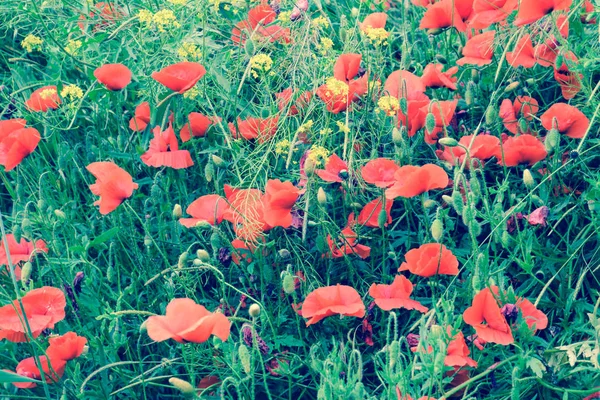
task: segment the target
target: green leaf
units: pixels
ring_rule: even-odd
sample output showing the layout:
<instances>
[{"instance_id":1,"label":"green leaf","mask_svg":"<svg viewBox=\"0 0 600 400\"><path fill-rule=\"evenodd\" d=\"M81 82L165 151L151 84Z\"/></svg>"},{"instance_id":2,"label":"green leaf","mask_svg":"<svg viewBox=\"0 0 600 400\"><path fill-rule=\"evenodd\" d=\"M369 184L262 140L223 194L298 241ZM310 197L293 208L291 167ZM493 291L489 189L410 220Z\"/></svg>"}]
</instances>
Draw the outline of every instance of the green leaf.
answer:
<instances>
[{"instance_id":1,"label":"green leaf","mask_svg":"<svg viewBox=\"0 0 600 400\"><path fill-rule=\"evenodd\" d=\"M89 243L87 247L88 249L94 247L96 247L102 244L116 236L119 230L119 227L114 227L104 232L95 238L91 241Z\"/></svg>"},{"instance_id":2,"label":"green leaf","mask_svg":"<svg viewBox=\"0 0 600 400\"><path fill-rule=\"evenodd\" d=\"M526 364L528 368L530 368L533 373L539 378L542 378L545 371L546 371L546 367L544 365L539 359L532 357L528 359Z\"/></svg>"},{"instance_id":3,"label":"green leaf","mask_svg":"<svg viewBox=\"0 0 600 400\"><path fill-rule=\"evenodd\" d=\"M16 373L3 370L0 370L0 383L18 383L22 382L41 383L41 381L33 379L20 375L16 374Z\"/></svg>"}]
</instances>

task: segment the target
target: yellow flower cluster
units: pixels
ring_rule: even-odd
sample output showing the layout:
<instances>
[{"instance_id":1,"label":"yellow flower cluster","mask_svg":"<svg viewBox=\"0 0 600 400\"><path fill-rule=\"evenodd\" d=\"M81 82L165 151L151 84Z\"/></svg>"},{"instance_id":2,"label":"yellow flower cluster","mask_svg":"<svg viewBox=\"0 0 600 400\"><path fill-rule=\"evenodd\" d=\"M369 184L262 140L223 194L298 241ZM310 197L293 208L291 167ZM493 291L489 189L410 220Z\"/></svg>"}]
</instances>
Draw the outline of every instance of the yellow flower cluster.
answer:
<instances>
[{"instance_id":1,"label":"yellow flower cluster","mask_svg":"<svg viewBox=\"0 0 600 400\"><path fill-rule=\"evenodd\" d=\"M350 128L343 122L341 121L337 121L336 124L338 127L339 131L344 133L348 133L350 132Z\"/></svg>"},{"instance_id":2,"label":"yellow flower cluster","mask_svg":"<svg viewBox=\"0 0 600 400\"><path fill-rule=\"evenodd\" d=\"M41 46L43 42L43 40L39 37L32 34L28 34L23 40L21 43L21 47L23 48L29 53L33 52L35 50L41 50Z\"/></svg>"},{"instance_id":3,"label":"yellow flower cluster","mask_svg":"<svg viewBox=\"0 0 600 400\"><path fill-rule=\"evenodd\" d=\"M289 11L284 11L279 13L278 19L279 21L284 23L286 22L290 22L291 20L291 12Z\"/></svg>"},{"instance_id":4,"label":"yellow flower cluster","mask_svg":"<svg viewBox=\"0 0 600 400\"><path fill-rule=\"evenodd\" d=\"M276 155L281 155L288 154L289 150L291 146L291 142L289 140L285 139L276 143L275 150Z\"/></svg>"},{"instance_id":5,"label":"yellow flower cluster","mask_svg":"<svg viewBox=\"0 0 600 400\"><path fill-rule=\"evenodd\" d=\"M49 89L44 89L44 90L40 92L40 98L43 100L50 98L56 94L57 94L57 90L55 89L47 88Z\"/></svg>"},{"instance_id":6,"label":"yellow flower cluster","mask_svg":"<svg viewBox=\"0 0 600 400\"><path fill-rule=\"evenodd\" d=\"M325 165L329 158L329 150L321 146L315 145L310 148L307 157L315 164L313 165L317 166Z\"/></svg>"},{"instance_id":7,"label":"yellow flower cluster","mask_svg":"<svg viewBox=\"0 0 600 400\"><path fill-rule=\"evenodd\" d=\"M395 116L400 108L399 100L392 96L384 96L379 99L377 103L379 109L385 112L389 116Z\"/></svg>"},{"instance_id":8,"label":"yellow flower cluster","mask_svg":"<svg viewBox=\"0 0 600 400\"><path fill-rule=\"evenodd\" d=\"M320 135L324 135L322 136L328 135L332 133L333 133L332 129L328 128L324 128L319 131Z\"/></svg>"},{"instance_id":9,"label":"yellow flower cluster","mask_svg":"<svg viewBox=\"0 0 600 400\"><path fill-rule=\"evenodd\" d=\"M270 56L266 54L261 53L254 56L250 58L250 64L251 72L253 77L258 78L258 72L262 72L264 73L270 71L272 66L273 62Z\"/></svg>"},{"instance_id":10,"label":"yellow flower cluster","mask_svg":"<svg viewBox=\"0 0 600 400\"><path fill-rule=\"evenodd\" d=\"M77 54L83 43L79 40L74 40L70 39L65 47L65 51L69 54L73 55Z\"/></svg>"},{"instance_id":11,"label":"yellow flower cluster","mask_svg":"<svg viewBox=\"0 0 600 400\"><path fill-rule=\"evenodd\" d=\"M149 28L154 26L161 33L167 30L164 28L174 27L176 28L181 26L172 10L164 9L153 14L153 13L147 10L140 10L138 13L138 19L143 23Z\"/></svg>"},{"instance_id":12,"label":"yellow flower cluster","mask_svg":"<svg viewBox=\"0 0 600 400\"><path fill-rule=\"evenodd\" d=\"M176 5L184 5L186 4L188 0L166 0L170 3Z\"/></svg>"},{"instance_id":13,"label":"yellow flower cluster","mask_svg":"<svg viewBox=\"0 0 600 400\"><path fill-rule=\"evenodd\" d=\"M305 133L309 132L314 124L313 120L308 120L303 124L299 126L298 131L300 133Z\"/></svg>"},{"instance_id":14,"label":"yellow flower cluster","mask_svg":"<svg viewBox=\"0 0 600 400\"><path fill-rule=\"evenodd\" d=\"M83 90L79 87L78 86L73 84L69 84L69 85L64 86L60 93L62 98L67 99L71 101L82 98L83 96Z\"/></svg>"},{"instance_id":15,"label":"yellow flower cluster","mask_svg":"<svg viewBox=\"0 0 600 400\"><path fill-rule=\"evenodd\" d=\"M195 86L183 93L183 97L187 99L192 99L196 98L200 96L200 90Z\"/></svg>"},{"instance_id":16,"label":"yellow flower cluster","mask_svg":"<svg viewBox=\"0 0 600 400\"><path fill-rule=\"evenodd\" d=\"M326 55L333 47L333 41L330 39L326 37L321 37L319 46L318 47L322 55Z\"/></svg>"},{"instance_id":17,"label":"yellow flower cluster","mask_svg":"<svg viewBox=\"0 0 600 400\"><path fill-rule=\"evenodd\" d=\"M377 46L382 45L387 45L387 40L390 35L390 33L383 28L370 28L370 27L366 29L366 36L370 39L371 43Z\"/></svg>"},{"instance_id":18,"label":"yellow flower cluster","mask_svg":"<svg viewBox=\"0 0 600 400\"><path fill-rule=\"evenodd\" d=\"M245 7L245 3L244 0L208 0L209 4L213 6L215 12L218 12L221 5L222 4L224 4L224 9L229 10L233 7L233 13L237 13L239 8Z\"/></svg>"},{"instance_id":19,"label":"yellow flower cluster","mask_svg":"<svg viewBox=\"0 0 600 400\"><path fill-rule=\"evenodd\" d=\"M202 54L197 45L193 43L187 42L183 42L177 51L179 56L185 60L197 60L201 58Z\"/></svg>"},{"instance_id":20,"label":"yellow flower cluster","mask_svg":"<svg viewBox=\"0 0 600 400\"><path fill-rule=\"evenodd\" d=\"M330 95L332 94L337 96L342 95L348 96L349 90L349 85L333 77L331 77L326 80L326 84L328 92L327 94Z\"/></svg>"},{"instance_id":21,"label":"yellow flower cluster","mask_svg":"<svg viewBox=\"0 0 600 400\"><path fill-rule=\"evenodd\" d=\"M314 18L311 22L313 27L316 29L325 28L329 27L329 22L326 18L321 16L321 17Z\"/></svg>"}]
</instances>

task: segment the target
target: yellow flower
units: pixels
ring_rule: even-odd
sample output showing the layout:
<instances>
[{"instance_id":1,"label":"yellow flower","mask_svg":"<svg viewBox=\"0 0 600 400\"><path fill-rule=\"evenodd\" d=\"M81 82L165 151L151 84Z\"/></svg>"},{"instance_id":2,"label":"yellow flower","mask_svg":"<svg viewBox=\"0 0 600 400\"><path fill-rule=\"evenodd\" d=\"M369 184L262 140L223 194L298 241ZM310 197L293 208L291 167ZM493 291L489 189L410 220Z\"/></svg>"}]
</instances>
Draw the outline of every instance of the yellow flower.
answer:
<instances>
[{"instance_id":1,"label":"yellow flower","mask_svg":"<svg viewBox=\"0 0 600 400\"><path fill-rule=\"evenodd\" d=\"M280 12L278 19L280 22L289 22L291 21L290 16L291 18L291 12L289 11L283 11L285 12Z\"/></svg>"},{"instance_id":2,"label":"yellow flower","mask_svg":"<svg viewBox=\"0 0 600 400\"><path fill-rule=\"evenodd\" d=\"M338 127L339 131L344 133L348 133L350 132L350 128L343 122L341 121L337 121L336 124Z\"/></svg>"},{"instance_id":3,"label":"yellow flower","mask_svg":"<svg viewBox=\"0 0 600 400\"><path fill-rule=\"evenodd\" d=\"M325 147L315 145L310 148L307 157L317 166L325 165L329 158L329 152Z\"/></svg>"},{"instance_id":4,"label":"yellow flower","mask_svg":"<svg viewBox=\"0 0 600 400\"><path fill-rule=\"evenodd\" d=\"M151 26L153 17L154 15L153 13L147 10L141 9L138 13L138 17L139 21L149 26Z\"/></svg>"},{"instance_id":5,"label":"yellow flower","mask_svg":"<svg viewBox=\"0 0 600 400\"><path fill-rule=\"evenodd\" d=\"M53 96L57 93L57 91L56 89L48 88L49 89L44 89L44 90L40 92L40 98L43 100L47 99Z\"/></svg>"},{"instance_id":6,"label":"yellow flower","mask_svg":"<svg viewBox=\"0 0 600 400\"><path fill-rule=\"evenodd\" d=\"M159 32L165 32L165 28L170 27L178 27L182 26L178 22L173 10L163 9L154 14L152 18L152 21L157 28Z\"/></svg>"},{"instance_id":7,"label":"yellow flower","mask_svg":"<svg viewBox=\"0 0 600 400\"><path fill-rule=\"evenodd\" d=\"M202 54L197 45L193 43L187 42L183 42L177 51L179 56L185 60L196 59L196 60L202 57Z\"/></svg>"},{"instance_id":8,"label":"yellow flower","mask_svg":"<svg viewBox=\"0 0 600 400\"><path fill-rule=\"evenodd\" d=\"M366 34L367 36L374 45L387 45L387 40L390 35L389 31L388 33L384 28L374 28L368 27L366 30Z\"/></svg>"},{"instance_id":9,"label":"yellow flower","mask_svg":"<svg viewBox=\"0 0 600 400\"><path fill-rule=\"evenodd\" d=\"M273 62L270 56L266 54L261 53L251 57L250 62L250 67L252 71L252 76L258 79L258 72L266 73L271 69Z\"/></svg>"},{"instance_id":10,"label":"yellow flower","mask_svg":"<svg viewBox=\"0 0 600 400\"><path fill-rule=\"evenodd\" d=\"M324 128L319 131L320 135L328 135L332 133L333 132L332 129L328 128Z\"/></svg>"},{"instance_id":11,"label":"yellow flower","mask_svg":"<svg viewBox=\"0 0 600 400\"><path fill-rule=\"evenodd\" d=\"M378 103L378 108L385 112L389 116L395 116L400 108L399 100L392 96L383 96L378 100L377 105Z\"/></svg>"},{"instance_id":12,"label":"yellow flower","mask_svg":"<svg viewBox=\"0 0 600 400\"><path fill-rule=\"evenodd\" d=\"M193 99L199 96L200 96L200 92L198 88L195 86L184 92L183 97L187 99Z\"/></svg>"},{"instance_id":13,"label":"yellow flower","mask_svg":"<svg viewBox=\"0 0 600 400\"><path fill-rule=\"evenodd\" d=\"M326 80L326 86L329 93L327 94L331 95L332 92L335 96L342 95L348 96L349 91L349 87L346 83L336 79L337 78L331 77Z\"/></svg>"},{"instance_id":14,"label":"yellow flower","mask_svg":"<svg viewBox=\"0 0 600 400\"><path fill-rule=\"evenodd\" d=\"M39 37L32 34L28 34L23 40L21 43L21 47L23 48L29 53L33 52L35 50L41 50L41 46L43 42L43 40Z\"/></svg>"},{"instance_id":15,"label":"yellow flower","mask_svg":"<svg viewBox=\"0 0 600 400\"><path fill-rule=\"evenodd\" d=\"M322 55L326 55L330 49L331 50L333 47L333 41L330 39L326 37L322 37L321 36L320 43L317 47L319 48Z\"/></svg>"},{"instance_id":16,"label":"yellow flower","mask_svg":"<svg viewBox=\"0 0 600 400\"><path fill-rule=\"evenodd\" d=\"M312 22L312 26L316 29L329 27L329 22L326 18L321 16L316 18L311 21Z\"/></svg>"},{"instance_id":17,"label":"yellow flower","mask_svg":"<svg viewBox=\"0 0 600 400\"><path fill-rule=\"evenodd\" d=\"M279 155L289 154L288 153L291 146L291 142L290 141L286 139L276 143L275 149L275 153Z\"/></svg>"},{"instance_id":18,"label":"yellow flower","mask_svg":"<svg viewBox=\"0 0 600 400\"><path fill-rule=\"evenodd\" d=\"M187 0L166 0L172 4L177 5L185 5L187 2Z\"/></svg>"},{"instance_id":19,"label":"yellow flower","mask_svg":"<svg viewBox=\"0 0 600 400\"><path fill-rule=\"evenodd\" d=\"M77 53L81 47L83 43L79 40L74 40L70 39L65 47L65 51L69 54L73 55Z\"/></svg>"},{"instance_id":20,"label":"yellow flower","mask_svg":"<svg viewBox=\"0 0 600 400\"><path fill-rule=\"evenodd\" d=\"M314 123L313 120L308 120L298 128L298 132L301 133L305 133L309 131L312 127Z\"/></svg>"},{"instance_id":21,"label":"yellow flower","mask_svg":"<svg viewBox=\"0 0 600 400\"><path fill-rule=\"evenodd\" d=\"M62 98L67 99L67 98L71 101L82 98L83 96L83 90L79 87L78 86L73 84L69 84L69 85L64 86L60 94Z\"/></svg>"}]
</instances>

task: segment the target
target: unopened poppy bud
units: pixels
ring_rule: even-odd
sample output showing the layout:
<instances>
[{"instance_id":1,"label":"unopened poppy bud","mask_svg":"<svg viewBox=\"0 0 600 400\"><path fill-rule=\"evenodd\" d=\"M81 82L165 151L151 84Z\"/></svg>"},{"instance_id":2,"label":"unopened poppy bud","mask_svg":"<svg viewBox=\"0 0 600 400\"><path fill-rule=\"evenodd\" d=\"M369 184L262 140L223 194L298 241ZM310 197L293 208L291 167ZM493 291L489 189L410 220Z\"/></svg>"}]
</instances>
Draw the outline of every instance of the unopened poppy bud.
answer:
<instances>
[{"instance_id":1,"label":"unopened poppy bud","mask_svg":"<svg viewBox=\"0 0 600 400\"><path fill-rule=\"evenodd\" d=\"M442 195L442 198L446 204L451 205L453 205L453 198L450 196L446 195Z\"/></svg>"},{"instance_id":2,"label":"unopened poppy bud","mask_svg":"<svg viewBox=\"0 0 600 400\"><path fill-rule=\"evenodd\" d=\"M214 168L213 164L209 163L207 163L204 170L205 174L205 178L207 182L211 182L214 176Z\"/></svg>"},{"instance_id":3,"label":"unopened poppy bud","mask_svg":"<svg viewBox=\"0 0 600 400\"><path fill-rule=\"evenodd\" d=\"M88 345L84 345L83 349L81 353L81 356L86 356L89 352L89 347Z\"/></svg>"},{"instance_id":4,"label":"unopened poppy bud","mask_svg":"<svg viewBox=\"0 0 600 400\"><path fill-rule=\"evenodd\" d=\"M496 120L497 120L498 114L495 108L490 105L487 109L485 115L485 119L486 125L490 126L495 124Z\"/></svg>"},{"instance_id":5,"label":"unopened poppy bud","mask_svg":"<svg viewBox=\"0 0 600 400\"><path fill-rule=\"evenodd\" d=\"M400 112L401 110L402 114L407 115L408 111L408 102L406 98L404 97L403 97L399 99Z\"/></svg>"},{"instance_id":6,"label":"unopened poppy bud","mask_svg":"<svg viewBox=\"0 0 600 400\"><path fill-rule=\"evenodd\" d=\"M352 17L357 17L359 14L359 9L355 7L354 6L351 10L351 13Z\"/></svg>"},{"instance_id":7,"label":"unopened poppy bud","mask_svg":"<svg viewBox=\"0 0 600 400\"><path fill-rule=\"evenodd\" d=\"M428 29L427 32L428 35L436 35L442 32L442 29L438 28L431 28L433 29Z\"/></svg>"},{"instance_id":8,"label":"unopened poppy bud","mask_svg":"<svg viewBox=\"0 0 600 400\"><path fill-rule=\"evenodd\" d=\"M197 222L195 226L197 228L204 229L208 229L212 227L212 225L206 221L202 220L201 220Z\"/></svg>"},{"instance_id":9,"label":"unopened poppy bud","mask_svg":"<svg viewBox=\"0 0 600 400\"><path fill-rule=\"evenodd\" d=\"M433 200L431 199L427 199L423 201L423 207L427 209L430 209L436 206L438 204Z\"/></svg>"},{"instance_id":10,"label":"unopened poppy bud","mask_svg":"<svg viewBox=\"0 0 600 400\"><path fill-rule=\"evenodd\" d=\"M196 394L195 393L195 389L193 385L186 381L175 377L171 377L169 380L169 383L176 388L182 393L188 395Z\"/></svg>"},{"instance_id":11,"label":"unopened poppy bud","mask_svg":"<svg viewBox=\"0 0 600 400\"><path fill-rule=\"evenodd\" d=\"M479 81L480 75L478 70L476 69L472 69L471 72L471 78L474 83L478 83Z\"/></svg>"},{"instance_id":12,"label":"unopened poppy bud","mask_svg":"<svg viewBox=\"0 0 600 400\"><path fill-rule=\"evenodd\" d=\"M452 204L458 214L462 214L464 206L464 204L462 196L460 192L456 190L452 192Z\"/></svg>"},{"instance_id":13,"label":"unopened poppy bud","mask_svg":"<svg viewBox=\"0 0 600 400\"><path fill-rule=\"evenodd\" d=\"M184 252L179 256L178 261L178 265L177 263L178 268L182 268L185 267L189 253L188 252Z\"/></svg>"},{"instance_id":14,"label":"unopened poppy bud","mask_svg":"<svg viewBox=\"0 0 600 400\"><path fill-rule=\"evenodd\" d=\"M401 359L400 358L400 346L399 341L395 340L390 343L390 344L388 348L389 353L389 357L388 357L391 369L392 368L396 365L397 360Z\"/></svg>"},{"instance_id":15,"label":"unopened poppy bud","mask_svg":"<svg viewBox=\"0 0 600 400\"><path fill-rule=\"evenodd\" d=\"M182 217L182 209L181 205L175 203L172 213L174 219L178 219Z\"/></svg>"},{"instance_id":16,"label":"unopened poppy bud","mask_svg":"<svg viewBox=\"0 0 600 400\"><path fill-rule=\"evenodd\" d=\"M258 317L260 314L261 310L259 305L255 303L249 307L249 315L254 318Z\"/></svg>"},{"instance_id":17,"label":"unopened poppy bud","mask_svg":"<svg viewBox=\"0 0 600 400\"><path fill-rule=\"evenodd\" d=\"M32 232L32 224L29 218L24 218L21 223L21 227L23 234L27 235L25 236L30 236Z\"/></svg>"},{"instance_id":18,"label":"unopened poppy bud","mask_svg":"<svg viewBox=\"0 0 600 400\"><path fill-rule=\"evenodd\" d=\"M383 207L378 216L378 220L377 220L379 229L383 229L386 226L388 217L387 218L387 213L385 209L384 210Z\"/></svg>"},{"instance_id":19,"label":"unopened poppy bud","mask_svg":"<svg viewBox=\"0 0 600 400\"><path fill-rule=\"evenodd\" d=\"M469 186L471 190L471 194L472 194L476 202L478 201L481 196L481 185L475 173L471 173L471 176L469 180Z\"/></svg>"},{"instance_id":20,"label":"unopened poppy bud","mask_svg":"<svg viewBox=\"0 0 600 400\"><path fill-rule=\"evenodd\" d=\"M433 239L437 242L439 242L443 235L444 229L443 222L439 219L436 218L433 222L431 226L431 232Z\"/></svg>"},{"instance_id":21,"label":"unopened poppy bud","mask_svg":"<svg viewBox=\"0 0 600 400\"><path fill-rule=\"evenodd\" d=\"M465 93L465 101L468 106L471 106L474 102L475 83L471 81L467 83L467 87Z\"/></svg>"},{"instance_id":22,"label":"unopened poppy bud","mask_svg":"<svg viewBox=\"0 0 600 400\"><path fill-rule=\"evenodd\" d=\"M289 295L295 292L296 288L295 287L295 277L288 273L286 273L283 278L282 281L282 287L284 292Z\"/></svg>"},{"instance_id":23,"label":"unopened poppy bud","mask_svg":"<svg viewBox=\"0 0 600 400\"><path fill-rule=\"evenodd\" d=\"M501 238L502 245L507 249L509 249L511 244L511 238L509 233L507 232L509 231L504 231Z\"/></svg>"},{"instance_id":24,"label":"unopened poppy bud","mask_svg":"<svg viewBox=\"0 0 600 400\"><path fill-rule=\"evenodd\" d=\"M535 181L529 169L525 169L523 172L523 181L525 185L528 189L532 189L535 185Z\"/></svg>"},{"instance_id":25,"label":"unopened poppy bud","mask_svg":"<svg viewBox=\"0 0 600 400\"><path fill-rule=\"evenodd\" d=\"M44 200L43 199L39 199L41 200L38 200L37 204L37 208L41 210L42 209L44 209L46 205Z\"/></svg>"},{"instance_id":26,"label":"unopened poppy bud","mask_svg":"<svg viewBox=\"0 0 600 400\"><path fill-rule=\"evenodd\" d=\"M538 207L544 206L545 204L543 200L538 196L532 193L531 198L534 204Z\"/></svg>"},{"instance_id":27,"label":"unopened poppy bud","mask_svg":"<svg viewBox=\"0 0 600 400\"><path fill-rule=\"evenodd\" d=\"M459 143L453 138L449 137L445 137L440 139L437 142L445 146L450 147L454 147L458 146Z\"/></svg>"},{"instance_id":28,"label":"unopened poppy bud","mask_svg":"<svg viewBox=\"0 0 600 400\"><path fill-rule=\"evenodd\" d=\"M144 238L144 244L146 247L150 247L152 244L152 240L150 236L146 235Z\"/></svg>"},{"instance_id":29,"label":"unopened poppy bud","mask_svg":"<svg viewBox=\"0 0 600 400\"><path fill-rule=\"evenodd\" d=\"M226 165L225 161L220 157L216 155L212 155L211 158L213 163L218 167L222 167Z\"/></svg>"},{"instance_id":30,"label":"unopened poppy bud","mask_svg":"<svg viewBox=\"0 0 600 400\"><path fill-rule=\"evenodd\" d=\"M527 132L528 128L528 123L526 119L524 118L520 118L518 122L520 132L523 133Z\"/></svg>"},{"instance_id":31,"label":"unopened poppy bud","mask_svg":"<svg viewBox=\"0 0 600 400\"><path fill-rule=\"evenodd\" d=\"M56 209L54 212L55 216L61 220L65 220L66 219L66 215L62 210Z\"/></svg>"},{"instance_id":32,"label":"unopened poppy bud","mask_svg":"<svg viewBox=\"0 0 600 400\"><path fill-rule=\"evenodd\" d=\"M318 226L321 225L317 222L310 220L309 220L307 224L312 227Z\"/></svg>"},{"instance_id":33,"label":"unopened poppy bud","mask_svg":"<svg viewBox=\"0 0 600 400\"><path fill-rule=\"evenodd\" d=\"M196 252L196 254L197 258L206 263L210 261L210 256L208 252L206 250L202 249L198 249Z\"/></svg>"},{"instance_id":34,"label":"unopened poppy bud","mask_svg":"<svg viewBox=\"0 0 600 400\"><path fill-rule=\"evenodd\" d=\"M198 267L203 265L203 261L198 258L194 258L192 262L194 266Z\"/></svg>"},{"instance_id":35,"label":"unopened poppy bud","mask_svg":"<svg viewBox=\"0 0 600 400\"><path fill-rule=\"evenodd\" d=\"M433 372L434 376L439 376L443 373L444 369L445 351L443 352L439 351L435 356L434 363L434 370Z\"/></svg>"},{"instance_id":36,"label":"unopened poppy bud","mask_svg":"<svg viewBox=\"0 0 600 400\"><path fill-rule=\"evenodd\" d=\"M394 127L392 131L392 137L393 143L397 145L401 145L403 142L403 136L399 128Z\"/></svg>"},{"instance_id":37,"label":"unopened poppy bud","mask_svg":"<svg viewBox=\"0 0 600 400\"><path fill-rule=\"evenodd\" d=\"M315 168L316 167L314 162L311 158L307 158L304 163L304 171L307 176L311 176L314 172Z\"/></svg>"},{"instance_id":38,"label":"unopened poppy bud","mask_svg":"<svg viewBox=\"0 0 600 400\"><path fill-rule=\"evenodd\" d=\"M244 46L246 54L251 57L253 56L255 51L255 47L253 41L251 40L246 40L245 47Z\"/></svg>"},{"instance_id":39,"label":"unopened poppy bud","mask_svg":"<svg viewBox=\"0 0 600 400\"><path fill-rule=\"evenodd\" d=\"M23 266L21 270L21 279L23 283L28 283L29 280L31 276L32 270L32 263L30 262L26 262Z\"/></svg>"},{"instance_id":40,"label":"unopened poppy bud","mask_svg":"<svg viewBox=\"0 0 600 400\"><path fill-rule=\"evenodd\" d=\"M317 194L317 199L319 203L319 204L323 206L327 204L327 196L323 188L321 187L319 187Z\"/></svg>"},{"instance_id":41,"label":"unopened poppy bud","mask_svg":"<svg viewBox=\"0 0 600 400\"><path fill-rule=\"evenodd\" d=\"M444 331L444 329L439 325L435 324L431 326L430 331L429 339L430 341L434 341L442 338L445 336Z\"/></svg>"},{"instance_id":42,"label":"unopened poppy bud","mask_svg":"<svg viewBox=\"0 0 600 400\"><path fill-rule=\"evenodd\" d=\"M526 80L526 84L529 85L534 85L536 82L537 81L533 78L529 78Z\"/></svg>"},{"instance_id":43,"label":"unopened poppy bud","mask_svg":"<svg viewBox=\"0 0 600 400\"><path fill-rule=\"evenodd\" d=\"M13 230L13 235L16 242L18 243L21 241L22 231L21 227L17 225L16 225ZM1 240L0 242L1 244Z\"/></svg>"},{"instance_id":44,"label":"unopened poppy bud","mask_svg":"<svg viewBox=\"0 0 600 400\"><path fill-rule=\"evenodd\" d=\"M112 265L107 268L106 276L107 280L109 283L113 283L114 277L114 269Z\"/></svg>"},{"instance_id":45,"label":"unopened poppy bud","mask_svg":"<svg viewBox=\"0 0 600 400\"><path fill-rule=\"evenodd\" d=\"M430 112L426 115L425 124L426 131L430 133L433 132L436 126L436 124L435 117L433 113Z\"/></svg>"},{"instance_id":46,"label":"unopened poppy bud","mask_svg":"<svg viewBox=\"0 0 600 400\"><path fill-rule=\"evenodd\" d=\"M447 64L447 60L443 55L439 54L438 53L435 57L435 59L439 62L443 64Z\"/></svg>"},{"instance_id":47,"label":"unopened poppy bud","mask_svg":"<svg viewBox=\"0 0 600 400\"><path fill-rule=\"evenodd\" d=\"M289 258L291 255L290 251L286 249L280 249L278 252L279 257L285 260Z\"/></svg>"},{"instance_id":48,"label":"unopened poppy bud","mask_svg":"<svg viewBox=\"0 0 600 400\"><path fill-rule=\"evenodd\" d=\"M240 343L240 347L238 349L238 355L243 368L246 374L249 374L251 370L251 356L249 351L246 345Z\"/></svg>"},{"instance_id":49,"label":"unopened poppy bud","mask_svg":"<svg viewBox=\"0 0 600 400\"><path fill-rule=\"evenodd\" d=\"M549 130L546 136L544 144L546 149L549 153L551 152L556 148L557 148L560 142L560 132L556 129L552 128L554 129Z\"/></svg>"},{"instance_id":50,"label":"unopened poppy bud","mask_svg":"<svg viewBox=\"0 0 600 400\"><path fill-rule=\"evenodd\" d=\"M504 93L509 93L513 91L517 88L519 87L520 83L519 81L516 81L511 83L504 89Z\"/></svg>"}]
</instances>

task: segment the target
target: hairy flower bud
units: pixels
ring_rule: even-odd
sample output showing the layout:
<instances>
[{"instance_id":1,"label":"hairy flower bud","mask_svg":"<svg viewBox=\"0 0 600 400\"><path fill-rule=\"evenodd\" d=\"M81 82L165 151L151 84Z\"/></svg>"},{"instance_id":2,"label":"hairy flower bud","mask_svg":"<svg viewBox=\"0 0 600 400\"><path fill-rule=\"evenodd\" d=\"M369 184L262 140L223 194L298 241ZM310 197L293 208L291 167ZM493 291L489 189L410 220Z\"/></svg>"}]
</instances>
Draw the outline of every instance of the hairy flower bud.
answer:
<instances>
[{"instance_id":1,"label":"hairy flower bud","mask_svg":"<svg viewBox=\"0 0 600 400\"><path fill-rule=\"evenodd\" d=\"M195 394L195 388L188 382L184 380L174 377L169 378L169 383L176 388L182 393L187 395L194 394Z\"/></svg>"}]
</instances>

